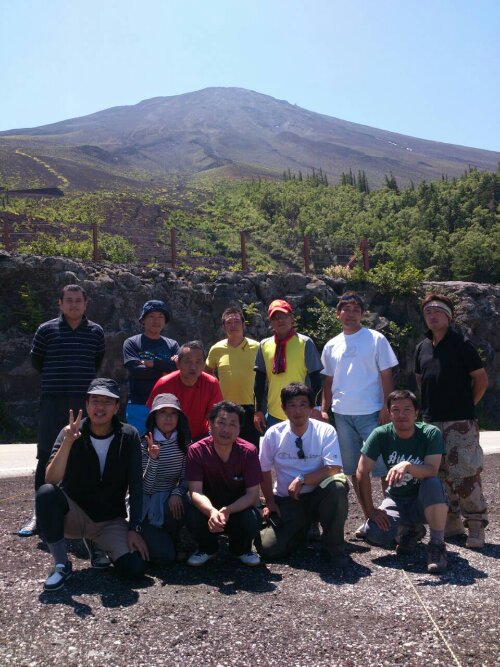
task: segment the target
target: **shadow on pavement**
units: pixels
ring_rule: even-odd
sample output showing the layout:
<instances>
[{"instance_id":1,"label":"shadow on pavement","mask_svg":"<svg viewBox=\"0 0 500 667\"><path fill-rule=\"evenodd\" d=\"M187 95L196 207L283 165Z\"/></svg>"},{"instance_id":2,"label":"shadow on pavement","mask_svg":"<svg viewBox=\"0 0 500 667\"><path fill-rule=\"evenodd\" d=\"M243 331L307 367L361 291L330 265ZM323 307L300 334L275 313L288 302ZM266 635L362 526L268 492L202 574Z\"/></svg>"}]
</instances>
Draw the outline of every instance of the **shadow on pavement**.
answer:
<instances>
[{"instance_id":1,"label":"shadow on pavement","mask_svg":"<svg viewBox=\"0 0 500 667\"><path fill-rule=\"evenodd\" d=\"M395 553L382 556L374 559L373 563L378 566L390 568L397 570L403 570L410 573L424 575L430 578L423 581L416 582L416 586L437 586L446 584L450 584L458 586L469 586L475 584L478 580L488 578L487 573L470 565L470 563L456 552L448 550L448 570L444 573L440 575L429 575L426 570L426 552L422 545L412 554L398 557Z\"/></svg>"},{"instance_id":2,"label":"shadow on pavement","mask_svg":"<svg viewBox=\"0 0 500 667\"><path fill-rule=\"evenodd\" d=\"M128 581L120 578L110 570L100 571L89 568L84 570L76 571L60 590L51 592L42 592L39 596L39 601L46 605L62 604L73 607L75 614L83 618L93 615L92 607L80 601L76 601L73 597L85 595L99 595L104 608L119 608L133 606L139 599L139 594L136 589L144 589L154 585L154 580L147 576L139 581Z\"/></svg>"}]
</instances>

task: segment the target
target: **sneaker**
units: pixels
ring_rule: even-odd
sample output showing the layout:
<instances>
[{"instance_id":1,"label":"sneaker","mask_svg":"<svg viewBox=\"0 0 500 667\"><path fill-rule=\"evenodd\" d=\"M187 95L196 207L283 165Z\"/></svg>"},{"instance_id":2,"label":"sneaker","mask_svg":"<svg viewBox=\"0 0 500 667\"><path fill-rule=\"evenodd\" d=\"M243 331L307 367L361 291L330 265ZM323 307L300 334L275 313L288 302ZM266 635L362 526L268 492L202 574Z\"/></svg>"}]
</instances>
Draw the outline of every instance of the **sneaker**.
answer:
<instances>
[{"instance_id":1,"label":"sneaker","mask_svg":"<svg viewBox=\"0 0 500 667\"><path fill-rule=\"evenodd\" d=\"M89 557L92 568L99 569L104 569L110 566L111 562L104 551L97 547L97 545L91 540L83 537L82 541L87 552Z\"/></svg>"},{"instance_id":2,"label":"sneaker","mask_svg":"<svg viewBox=\"0 0 500 667\"><path fill-rule=\"evenodd\" d=\"M396 553L399 555L411 553L414 551L418 543L426 534L426 528L421 524L418 525L406 526L399 526L396 540L397 544L396 547Z\"/></svg>"},{"instance_id":3,"label":"sneaker","mask_svg":"<svg viewBox=\"0 0 500 667\"><path fill-rule=\"evenodd\" d=\"M466 542L466 547L472 549L480 549L484 547L485 541L485 532L484 527L481 521L468 521L468 536Z\"/></svg>"},{"instance_id":4,"label":"sneaker","mask_svg":"<svg viewBox=\"0 0 500 667\"><path fill-rule=\"evenodd\" d=\"M308 540L311 542L320 542L321 540L321 536L322 534L320 526L318 521L314 521L316 522L311 523L308 533Z\"/></svg>"},{"instance_id":5,"label":"sneaker","mask_svg":"<svg viewBox=\"0 0 500 667\"><path fill-rule=\"evenodd\" d=\"M44 584L44 591L54 591L60 589L71 575L72 573L72 564L69 560L64 564L56 564L49 574Z\"/></svg>"},{"instance_id":6,"label":"sneaker","mask_svg":"<svg viewBox=\"0 0 500 667\"><path fill-rule=\"evenodd\" d=\"M244 564L248 566L258 566L261 562L260 556L256 552L250 551L250 552L242 554L238 556L239 560Z\"/></svg>"},{"instance_id":7,"label":"sneaker","mask_svg":"<svg viewBox=\"0 0 500 667\"><path fill-rule=\"evenodd\" d=\"M445 532L444 536L446 538L464 535L466 531L465 530L463 523L459 515L453 514L448 514L445 528Z\"/></svg>"},{"instance_id":8,"label":"sneaker","mask_svg":"<svg viewBox=\"0 0 500 667\"><path fill-rule=\"evenodd\" d=\"M195 551L187 560L187 564L193 567L198 567L203 565L207 562L215 557L217 553L209 554L205 552Z\"/></svg>"},{"instance_id":9,"label":"sneaker","mask_svg":"<svg viewBox=\"0 0 500 667\"><path fill-rule=\"evenodd\" d=\"M36 515L34 513L31 518L18 532L18 536L23 537L30 537L38 533L38 528Z\"/></svg>"},{"instance_id":10,"label":"sneaker","mask_svg":"<svg viewBox=\"0 0 500 667\"><path fill-rule=\"evenodd\" d=\"M427 572L433 574L439 574L445 572L447 568L447 556L445 543L431 542L427 545Z\"/></svg>"},{"instance_id":11,"label":"sneaker","mask_svg":"<svg viewBox=\"0 0 500 667\"><path fill-rule=\"evenodd\" d=\"M366 536L366 523L365 521L355 532L355 537L358 539L364 540Z\"/></svg>"}]
</instances>

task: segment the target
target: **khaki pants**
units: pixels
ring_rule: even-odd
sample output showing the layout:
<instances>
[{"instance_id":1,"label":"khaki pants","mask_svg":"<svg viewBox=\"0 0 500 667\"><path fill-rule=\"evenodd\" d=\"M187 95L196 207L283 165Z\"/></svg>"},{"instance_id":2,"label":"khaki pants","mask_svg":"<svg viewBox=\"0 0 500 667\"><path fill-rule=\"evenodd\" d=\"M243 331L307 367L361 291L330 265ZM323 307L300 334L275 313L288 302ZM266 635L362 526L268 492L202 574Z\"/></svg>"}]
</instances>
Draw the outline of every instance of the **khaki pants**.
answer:
<instances>
[{"instance_id":1,"label":"khaki pants","mask_svg":"<svg viewBox=\"0 0 500 667\"><path fill-rule=\"evenodd\" d=\"M479 443L479 430L476 420L459 420L461 421L432 422L442 433L445 444L446 454L442 459L439 475L445 484L450 504L450 513L458 516L462 514L466 526L469 521L482 521L484 526L488 524L487 505L483 494L480 474L483 466L483 453Z\"/></svg>"}]
</instances>

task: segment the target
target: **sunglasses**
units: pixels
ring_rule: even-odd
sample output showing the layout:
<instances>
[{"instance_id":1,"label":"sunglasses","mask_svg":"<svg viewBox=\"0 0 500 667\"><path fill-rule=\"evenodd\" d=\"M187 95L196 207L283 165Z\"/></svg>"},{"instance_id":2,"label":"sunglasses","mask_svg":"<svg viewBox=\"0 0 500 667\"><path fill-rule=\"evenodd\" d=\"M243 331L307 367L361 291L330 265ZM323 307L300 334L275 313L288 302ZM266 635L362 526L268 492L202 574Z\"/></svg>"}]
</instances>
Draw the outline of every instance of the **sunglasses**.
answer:
<instances>
[{"instance_id":1,"label":"sunglasses","mask_svg":"<svg viewBox=\"0 0 500 667\"><path fill-rule=\"evenodd\" d=\"M303 459L305 458L305 454L303 448L303 442L301 437L299 437L295 440L295 444L298 450L297 455L299 459Z\"/></svg>"}]
</instances>

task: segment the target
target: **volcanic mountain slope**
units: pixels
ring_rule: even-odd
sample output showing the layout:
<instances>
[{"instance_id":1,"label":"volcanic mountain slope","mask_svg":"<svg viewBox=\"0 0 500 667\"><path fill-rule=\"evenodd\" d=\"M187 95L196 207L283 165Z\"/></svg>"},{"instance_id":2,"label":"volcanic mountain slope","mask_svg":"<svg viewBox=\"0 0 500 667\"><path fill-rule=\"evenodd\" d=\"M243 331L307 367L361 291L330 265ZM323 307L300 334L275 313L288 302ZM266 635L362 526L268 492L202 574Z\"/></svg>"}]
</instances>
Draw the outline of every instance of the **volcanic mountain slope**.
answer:
<instances>
[{"instance_id":1,"label":"volcanic mountain slope","mask_svg":"<svg viewBox=\"0 0 500 667\"><path fill-rule=\"evenodd\" d=\"M0 175L10 188L56 186L69 190L134 189L163 184L172 173L190 176L201 173L214 178L280 177L285 169L305 174L321 168L332 183L337 182L343 172L364 170L371 188L384 184L385 174L393 173L399 184L461 175L470 165L482 170L495 170L500 159L500 153L418 139L341 120L309 111L281 100L240 88L208 88L200 91L174 96L149 99L132 106L115 107L86 116L35 128L0 132Z\"/></svg>"}]
</instances>

